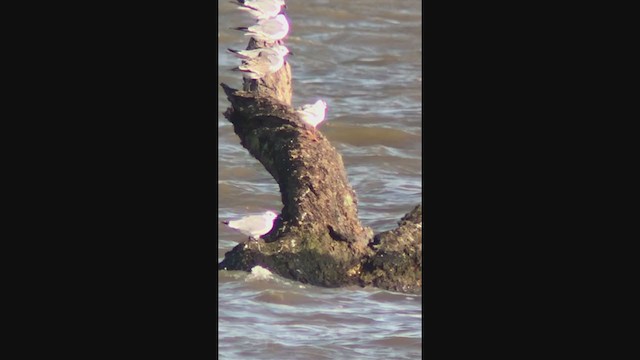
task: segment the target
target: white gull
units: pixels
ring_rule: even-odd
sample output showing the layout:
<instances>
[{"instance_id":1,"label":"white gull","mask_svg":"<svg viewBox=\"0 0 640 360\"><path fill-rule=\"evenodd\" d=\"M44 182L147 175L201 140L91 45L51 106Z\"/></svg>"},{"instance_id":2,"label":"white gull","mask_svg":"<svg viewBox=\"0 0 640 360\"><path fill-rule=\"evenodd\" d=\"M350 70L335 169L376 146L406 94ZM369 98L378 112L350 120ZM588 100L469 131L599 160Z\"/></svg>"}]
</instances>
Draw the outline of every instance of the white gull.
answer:
<instances>
[{"instance_id":1,"label":"white gull","mask_svg":"<svg viewBox=\"0 0 640 360\"><path fill-rule=\"evenodd\" d=\"M318 100L313 104L308 104L304 105L297 109L296 108L296 113L300 116L301 120L315 128L316 128L318 124L325 120L325 115L327 106L326 102L322 100Z\"/></svg>"},{"instance_id":2,"label":"white gull","mask_svg":"<svg viewBox=\"0 0 640 360\"><path fill-rule=\"evenodd\" d=\"M284 14L280 14L275 17L267 19L260 20L254 25L247 27L238 27L233 29L245 32L245 36L251 36L258 40L273 42L281 40L287 36L289 31L289 23Z\"/></svg>"},{"instance_id":3,"label":"white gull","mask_svg":"<svg viewBox=\"0 0 640 360\"><path fill-rule=\"evenodd\" d=\"M250 50L242 50L226 49L235 56L241 59L253 59L260 56L266 56L270 52L275 52L284 56L290 53L289 49L283 45L274 45L273 47L267 48L258 48ZM265 51L265 55L261 54Z\"/></svg>"},{"instance_id":4,"label":"white gull","mask_svg":"<svg viewBox=\"0 0 640 360\"><path fill-rule=\"evenodd\" d=\"M247 12L258 20L267 19L274 17L281 13L286 6L284 0L233 0L232 3L239 5L238 9L242 10Z\"/></svg>"},{"instance_id":5,"label":"white gull","mask_svg":"<svg viewBox=\"0 0 640 360\"><path fill-rule=\"evenodd\" d=\"M250 79L259 79L267 75L277 72L284 64L284 56L290 52L285 46L280 47L268 48L262 48L258 53L258 55L252 58L246 58L241 65L230 70L243 72L243 77Z\"/></svg>"},{"instance_id":6,"label":"white gull","mask_svg":"<svg viewBox=\"0 0 640 360\"><path fill-rule=\"evenodd\" d=\"M237 220L225 221L222 222L231 228L239 231L243 234L248 236L252 239L257 240L263 235L269 232L273 227L273 223L278 215L272 211L268 211L262 214L246 216Z\"/></svg>"}]
</instances>

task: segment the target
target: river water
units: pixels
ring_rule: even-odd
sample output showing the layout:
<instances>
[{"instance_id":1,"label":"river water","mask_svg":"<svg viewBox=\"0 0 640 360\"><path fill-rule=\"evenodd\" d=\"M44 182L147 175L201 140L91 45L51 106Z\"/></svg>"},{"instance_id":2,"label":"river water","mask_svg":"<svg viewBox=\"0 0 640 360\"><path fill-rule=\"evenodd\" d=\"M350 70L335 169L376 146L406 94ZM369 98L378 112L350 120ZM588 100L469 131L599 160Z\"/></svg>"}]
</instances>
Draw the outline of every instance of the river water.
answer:
<instances>
[{"instance_id":1,"label":"river water","mask_svg":"<svg viewBox=\"0 0 640 360\"><path fill-rule=\"evenodd\" d=\"M422 108L422 2L415 0L288 0L287 4L291 30L285 43L294 55L288 58L293 74L293 105L297 107L323 98L328 104L326 119L318 128L342 155L350 182L358 197L360 220L376 233L394 228L401 217L422 201L422 138L421 134ZM374 288L352 288L326 289L298 283L270 274L267 270L255 269L254 274L232 271L218 271L218 342L220 359L419 359L422 354L422 296L393 293ZM282 208L277 184L261 165L241 145L230 124L222 114L230 104L219 87L218 137L219 145L218 173L219 215L220 220L271 210L279 212ZM226 48L245 49L249 39L240 32L228 28L252 25L252 20L227 0L219 0L218 28L219 81L236 88L242 88L241 74L228 70L240 64L238 60L226 52ZM218 261L245 237L219 224Z\"/></svg>"}]
</instances>

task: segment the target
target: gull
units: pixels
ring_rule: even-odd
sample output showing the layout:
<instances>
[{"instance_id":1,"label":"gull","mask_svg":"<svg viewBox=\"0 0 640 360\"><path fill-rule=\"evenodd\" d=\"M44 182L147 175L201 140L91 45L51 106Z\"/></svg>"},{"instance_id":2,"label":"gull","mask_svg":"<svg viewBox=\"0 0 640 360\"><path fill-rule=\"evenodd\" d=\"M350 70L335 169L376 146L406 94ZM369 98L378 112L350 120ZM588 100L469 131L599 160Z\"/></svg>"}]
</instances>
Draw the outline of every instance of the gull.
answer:
<instances>
[{"instance_id":1,"label":"gull","mask_svg":"<svg viewBox=\"0 0 640 360\"><path fill-rule=\"evenodd\" d=\"M272 230L274 220L279 216L274 211L268 211L262 214L246 216L237 220L225 221L222 222L230 227L230 228L235 229L250 237L250 239L257 240L263 235Z\"/></svg>"},{"instance_id":2,"label":"gull","mask_svg":"<svg viewBox=\"0 0 640 360\"><path fill-rule=\"evenodd\" d=\"M289 23L286 17L282 14L278 14L276 17L260 20L254 25L247 27L243 27L231 28L245 32L245 36L251 36L258 40L273 42L281 40L286 37L289 31Z\"/></svg>"},{"instance_id":3,"label":"gull","mask_svg":"<svg viewBox=\"0 0 640 360\"><path fill-rule=\"evenodd\" d=\"M259 20L268 19L276 16L282 12L283 8L286 9L286 5L284 0L234 0L230 2L239 5L238 9L242 10L247 12L254 17Z\"/></svg>"},{"instance_id":4,"label":"gull","mask_svg":"<svg viewBox=\"0 0 640 360\"><path fill-rule=\"evenodd\" d=\"M296 109L296 112L304 122L310 125L315 129L325 118L325 114L327 105L325 101L321 100L317 100L314 104L307 104L300 107Z\"/></svg>"},{"instance_id":5,"label":"gull","mask_svg":"<svg viewBox=\"0 0 640 360\"><path fill-rule=\"evenodd\" d=\"M282 45L275 45L270 48L260 48L249 50L240 50L226 49L230 52L235 56L241 59L254 59L260 56L265 56L272 51L279 54L282 54L283 57L288 54L290 54L289 50L286 46ZM265 52L265 55L261 55Z\"/></svg>"},{"instance_id":6,"label":"gull","mask_svg":"<svg viewBox=\"0 0 640 360\"><path fill-rule=\"evenodd\" d=\"M262 48L258 53L258 55L252 58L246 58L241 65L230 70L243 72L243 77L245 78L257 80L267 75L277 72L284 64L284 56L290 52L285 46L280 47L268 48Z\"/></svg>"}]
</instances>

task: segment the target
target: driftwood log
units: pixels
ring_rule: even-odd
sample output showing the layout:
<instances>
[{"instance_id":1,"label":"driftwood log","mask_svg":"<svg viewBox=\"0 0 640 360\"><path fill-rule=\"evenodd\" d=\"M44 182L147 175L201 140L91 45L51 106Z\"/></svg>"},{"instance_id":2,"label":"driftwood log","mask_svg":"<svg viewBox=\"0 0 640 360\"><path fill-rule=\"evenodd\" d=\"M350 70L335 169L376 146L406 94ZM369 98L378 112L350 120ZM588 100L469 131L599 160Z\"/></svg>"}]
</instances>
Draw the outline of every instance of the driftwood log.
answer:
<instances>
[{"instance_id":1,"label":"driftwood log","mask_svg":"<svg viewBox=\"0 0 640 360\"><path fill-rule=\"evenodd\" d=\"M249 271L258 264L283 277L318 286L335 287L352 285L375 286L384 289L408 293L422 293L422 206L418 205L400 220L398 228L375 235L370 228L363 227L359 221L356 194L349 184L341 156L321 132L301 121L291 105L292 91L290 65L286 63L279 71L258 80L245 79L242 91L221 84L231 104L224 115L232 124L243 146L259 161L278 183L284 206L271 231L259 240L239 244L226 254L218 269ZM252 39L247 49L267 46Z\"/></svg>"}]
</instances>

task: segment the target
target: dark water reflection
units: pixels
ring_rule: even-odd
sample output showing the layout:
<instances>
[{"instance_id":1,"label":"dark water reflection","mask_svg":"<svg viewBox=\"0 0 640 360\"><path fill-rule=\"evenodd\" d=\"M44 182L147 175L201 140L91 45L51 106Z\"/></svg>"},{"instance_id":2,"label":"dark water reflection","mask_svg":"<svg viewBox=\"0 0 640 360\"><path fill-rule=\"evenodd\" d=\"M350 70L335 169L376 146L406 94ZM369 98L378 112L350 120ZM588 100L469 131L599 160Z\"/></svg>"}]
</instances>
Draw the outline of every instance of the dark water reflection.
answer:
<instances>
[{"instance_id":1,"label":"dark water reflection","mask_svg":"<svg viewBox=\"0 0 640 360\"><path fill-rule=\"evenodd\" d=\"M421 134L422 78L421 2L414 0L288 0L287 5L293 28L286 43L295 55L289 58L293 73L294 107L322 98L328 103L327 120L319 128L342 155L350 181L358 196L360 217L363 223L378 232L393 228L401 217L422 200ZM275 276L256 277L245 272L219 272L219 354L221 359L387 359L416 359L421 357L421 297L387 292L376 289L323 289L292 282ZM219 109L218 120L219 157L218 162L219 218L228 218L269 209L279 211L282 207L277 184L258 162L241 146L230 124L222 115L229 104L220 88L218 98ZM240 75L227 70L237 65L237 60L225 52L226 48L245 48L249 38L228 27L249 25L252 21L226 0L219 0L218 50L219 56L219 80L233 87L241 87L242 81ZM218 259L244 238L220 224Z\"/></svg>"}]
</instances>

